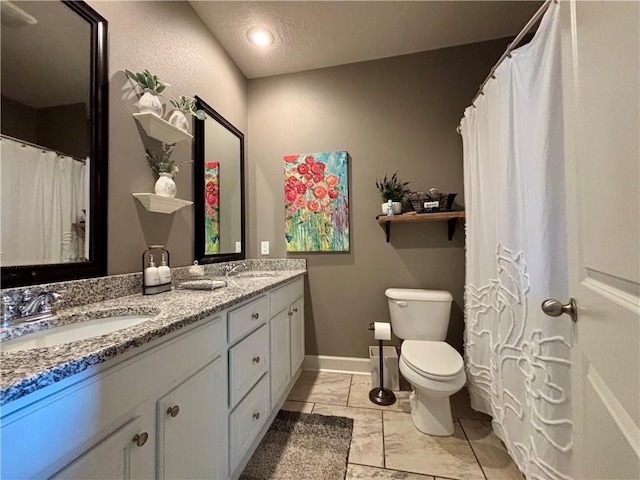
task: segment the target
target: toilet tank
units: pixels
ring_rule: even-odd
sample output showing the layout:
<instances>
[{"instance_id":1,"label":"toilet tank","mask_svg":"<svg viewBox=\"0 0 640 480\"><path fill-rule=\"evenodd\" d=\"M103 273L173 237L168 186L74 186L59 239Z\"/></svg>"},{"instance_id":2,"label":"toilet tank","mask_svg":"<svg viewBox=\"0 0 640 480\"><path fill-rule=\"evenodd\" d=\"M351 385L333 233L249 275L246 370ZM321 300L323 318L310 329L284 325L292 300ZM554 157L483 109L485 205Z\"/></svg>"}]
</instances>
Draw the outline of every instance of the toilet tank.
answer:
<instances>
[{"instance_id":1,"label":"toilet tank","mask_svg":"<svg viewBox=\"0 0 640 480\"><path fill-rule=\"evenodd\" d=\"M393 333L401 339L418 340L444 341L446 337L450 315L452 296L448 291L415 289L408 289L390 288L385 291L388 302Z\"/></svg>"}]
</instances>

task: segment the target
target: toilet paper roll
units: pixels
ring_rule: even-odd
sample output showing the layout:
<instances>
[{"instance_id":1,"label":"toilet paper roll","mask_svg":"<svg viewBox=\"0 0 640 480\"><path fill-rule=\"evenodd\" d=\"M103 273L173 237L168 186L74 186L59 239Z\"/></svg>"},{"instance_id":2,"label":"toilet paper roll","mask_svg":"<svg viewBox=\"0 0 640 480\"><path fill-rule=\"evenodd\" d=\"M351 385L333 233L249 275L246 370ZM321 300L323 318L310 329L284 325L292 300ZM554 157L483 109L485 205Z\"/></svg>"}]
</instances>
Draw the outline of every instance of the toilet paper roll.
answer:
<instances>
[{"instance_id":1,"label":"toilet paper roll","mask_svg":"<svg viewBox=\"0 0 640 480\"><path fill-rule=\"evenodd\" d=\"M391 340L391 327L389 323L381 322L374 322L374 338L377 340Z\"/></svg>"}]
</instances>

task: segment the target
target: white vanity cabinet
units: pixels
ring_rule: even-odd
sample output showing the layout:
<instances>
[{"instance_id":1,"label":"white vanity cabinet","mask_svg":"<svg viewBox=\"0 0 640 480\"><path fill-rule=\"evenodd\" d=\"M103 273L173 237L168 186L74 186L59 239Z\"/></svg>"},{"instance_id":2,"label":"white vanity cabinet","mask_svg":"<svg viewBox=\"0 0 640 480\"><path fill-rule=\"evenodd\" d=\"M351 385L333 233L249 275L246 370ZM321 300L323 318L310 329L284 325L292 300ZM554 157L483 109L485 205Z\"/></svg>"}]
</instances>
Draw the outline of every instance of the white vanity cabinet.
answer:
<instances>
[{"instance_id":1,"label":"white vanity cabinet","mask_svg":"<svg viewBox=\"0 0 640 480\"><path fill-rule=\"evenodd\" d=\"M54 480L79 479L93 480L106 479L140 479L149 478L149 474L154 472L149 468L149 461L148 454L141 449L149 442L149 434L145 432L141 417L137 417L127 423L93 447L79 458L50 478Z\"/></svg>"},{"instance_id":2,"label":"white vanity cabinet","mask_svg":"<svg viewBox=\"0 0 640 480\"><path fill-rule=\"evenodd\" d=\"M186 479L225 478L227 473L226 389L227 385L226 362L221 354L192 376L157 401L157 479Z\"/></svg>"},{"instance_id":3,"label":"white vanity cabinet","mask_svg":"<svg viewBox=\"0 0 640 480\"><path fill-rule=\"evenodd\" d=\"M172 471L186 464L198 467L213 465L212 470L222 472L222 479L227 475L227 449L226 397L227 375L226 348L226 322L216 317L151 343L141 352L134 351L83 372L3 407L1 437L1 477L9 479L46 478L161 478L162 469ZM156 411L165 401L182 406L180 414L169 422ZM215 449L196 443L202 439L212 439ZM185 442L183 448L174 451L174 446ZM156 454L162 462L156 464Z\"/></svg>"},{"instance_id":4,"label":"white vanity cabinet","mask_svg":"<svg viewBox=\"0 0 640 480\"><path fill-rule=\"evenodd\" d=\"M304 356L304 319L303 296L303 282L301 278L275 290L270 293L270 310L271 314L270 325L271 369L270 373L271 379L271 400L274 404L280 399L291 379L295 377L302 364Z\"/></svg>"},{"instance_id":5,"label":"white vanity cabinet","mask_svg":"<svg viewBox=\"0 0 640 480\"><path fill-rule=\"evenodd\" d=\"M1 411L0 478L13 479L45 478L62 479L220 479L237 478L255 450L297 378L304 353L303 281L296 279L186 327L99 364L3 406Z\"/></svg>"}]
</instances>

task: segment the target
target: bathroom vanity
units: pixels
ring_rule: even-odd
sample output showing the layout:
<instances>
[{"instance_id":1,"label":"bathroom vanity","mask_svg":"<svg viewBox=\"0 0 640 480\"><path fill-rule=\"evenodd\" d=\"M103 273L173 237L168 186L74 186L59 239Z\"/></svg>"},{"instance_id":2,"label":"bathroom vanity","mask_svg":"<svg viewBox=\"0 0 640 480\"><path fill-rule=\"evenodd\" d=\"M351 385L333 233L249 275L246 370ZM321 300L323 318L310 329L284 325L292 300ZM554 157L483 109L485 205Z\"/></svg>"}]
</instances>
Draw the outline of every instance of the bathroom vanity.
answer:
<instances>
[{"instance_id":1,"label":"bathroom vanity","mask_svg":"<svg viewBox=\"0 0 640 480\"><path fill-rule=\"evenodd\" d=\"M106 335L47 348L2 353L1 467L2 478L201 478L214 479L237 478L254 451L298 377L304 355L303 270L280 270L271 275L232 279L226 288L212 292L176 290L157 296L135 295L68 309L61 321L78 321L79 316L95 317L122 314L145 313L153 318L129 328Z\"/></svg>"}]
</instances>

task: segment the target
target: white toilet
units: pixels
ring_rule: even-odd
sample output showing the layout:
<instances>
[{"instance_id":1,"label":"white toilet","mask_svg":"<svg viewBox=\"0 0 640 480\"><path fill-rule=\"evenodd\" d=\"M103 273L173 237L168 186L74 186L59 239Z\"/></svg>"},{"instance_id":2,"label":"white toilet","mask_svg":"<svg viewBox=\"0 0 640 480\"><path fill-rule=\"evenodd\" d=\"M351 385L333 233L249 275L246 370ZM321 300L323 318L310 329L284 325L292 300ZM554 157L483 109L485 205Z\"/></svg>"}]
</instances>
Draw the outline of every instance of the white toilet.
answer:
<instances>
[{"instance_id":1,"label":"white toilet","mask_svg":"<svg viewBox=\"0 0 640 480\"><path fill-rule=\"evenodd\" d=\"M448 327L452 297L448 291L390 288L385 291L389 306L393 333L403 341L399 363L401 373L412 386L413 391L410 398L412 419L418 430L429 435L448 436L454 433L449 397L460 390L464 386L466 379L462 357L454 348L445 342Z\"/></svg>"}]
</instances>

